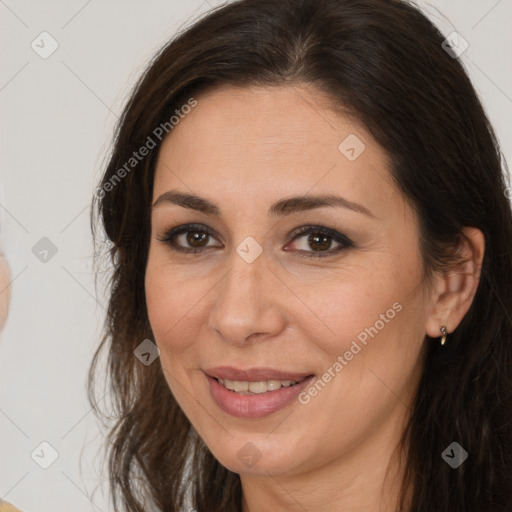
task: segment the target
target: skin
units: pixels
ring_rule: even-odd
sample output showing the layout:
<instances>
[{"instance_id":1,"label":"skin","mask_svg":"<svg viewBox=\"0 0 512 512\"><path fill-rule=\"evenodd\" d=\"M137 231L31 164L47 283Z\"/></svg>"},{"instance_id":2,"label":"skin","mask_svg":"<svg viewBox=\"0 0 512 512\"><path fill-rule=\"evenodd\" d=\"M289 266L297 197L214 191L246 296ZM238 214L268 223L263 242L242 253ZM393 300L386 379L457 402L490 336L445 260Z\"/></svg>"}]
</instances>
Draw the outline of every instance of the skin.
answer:
<instances>
[{"instance_id":1,"label":"skin","mask_svg":"<svg viewBox=\"0 0 512 512\"><path fill-rule=\"evenodd\" d=\"M395 454L421 373L425 336L439 337L441 324L451 333L468 310L476 289L485 244L479 230L466 228L467 241L461 251L468 261L464 266L426 280L419 248L418 220L413 210L392 182L387 154L358 121L335 111L328 99L308 85L271 87L218 87L198 97L198 104L174 129L162 145L156 169L153 200L170 190L196 194L218 205L220 216L207 214L164 201L152 209L152 233L146 275L146 293L148 312L155 340L161 352L160 361L172 393L207 446L222 464L242 477L244 511L260 512L268 510L363 511L394 511L403 470ZM350 347L353 340L397 302L402 308L307 405L295 400L284 408L260 419L241 419L222 412L211 397L203 369L223 365L239 368L270 367L322 376ZM337 194L370 210L371 215L340 207L324 207L277 217L268 215L269 206L282 199L305 194ZM189 254L177 252L161 239L170 228L188 223L207 225L216 234L203 243L203 253ZM291 231L305 225L324 226L345 234L355 245L333 253L338 244L332 240L329 256L307 259L300 255L317 253L308 242L308 233L292 240ZM337 147L351 133L365 143L365 149L355 161L350 162ZM264 251L253 263L247 263L235 250L248 235L254 238ZM236 454L249 441L262 457L248 468ZM184 234L177 243L189 248Z\"/></svg>"},{"instance_id":2,"label":"skin","mask_svg":"<svg viewBox=\"0 0 512 512\"><path fill-rule=\"evenodd\" d=\"M0 331L2 330L7 319L8 312L10 299L11 289L10 283L11 277L9 266L7 260L0 250Z\"/></svg>"}]
</instances>

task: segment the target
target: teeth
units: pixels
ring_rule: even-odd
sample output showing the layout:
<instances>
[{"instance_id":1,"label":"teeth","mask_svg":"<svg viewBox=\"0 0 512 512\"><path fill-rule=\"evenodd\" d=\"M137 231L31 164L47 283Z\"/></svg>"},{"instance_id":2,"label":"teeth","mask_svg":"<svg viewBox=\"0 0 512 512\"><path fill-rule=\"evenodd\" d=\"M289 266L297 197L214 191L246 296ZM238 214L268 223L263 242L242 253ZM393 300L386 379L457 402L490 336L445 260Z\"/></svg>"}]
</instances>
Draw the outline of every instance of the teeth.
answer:
<instances>
[{"instance_id":1,"label":"teeth","mask_svg":"<svg viewBox=\"0 0 512 512\"><path fill-rule=\"evenodd\" d=\"M269 391L271 391L280 389L282 385L282 381L274 380L270 380L266 382L268 392Z\"/></svg>"},{"instance_id":2,"label":"teeth","mask_svg":"<svg viewBox=\"0 0 512 512\"><path fill-rule=\"evenodd\" d=\"M281 381L279 380L273 380L252 382L244 381L234 381L226 379L220 379L219 377L218 382L228 389L241 394L259 394L280 389L282 387L289 387L298 383L298 381L286 380Z\"/></svg>"}]
</instances>

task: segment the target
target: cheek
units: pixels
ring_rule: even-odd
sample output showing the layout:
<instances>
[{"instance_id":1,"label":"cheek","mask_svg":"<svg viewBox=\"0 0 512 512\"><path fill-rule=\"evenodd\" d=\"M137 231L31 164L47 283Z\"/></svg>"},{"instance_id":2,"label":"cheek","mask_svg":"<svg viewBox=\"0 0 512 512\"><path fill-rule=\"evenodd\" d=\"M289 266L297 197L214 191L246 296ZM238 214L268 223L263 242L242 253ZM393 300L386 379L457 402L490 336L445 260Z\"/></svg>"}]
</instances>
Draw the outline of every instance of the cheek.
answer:
<instances>
[{"instance_id":1,"label":"cheek","mask_svg":"<svg viewBox=\"0 0 512 512\"><path fill-rule=\"evenodd\" d=\"M160 350L160 362L166 380L172 393L185 413L189 412L190 389L192 389L188 369L197 365L193 340L198 340L197 330L200 321L195 317L199 308L197 307L205 293L203 289L204 283L192 278L186 279L166 262L160 262L150 254L145 277L145 291L148 316L155 342Z\"/></svg>"},{"instance_id":2,"label":"cheek","mask_svg":"<svg viewBox=\"0 0 512 512\"><path fill-rule=\"evenodd\" d=\"M405 411L419 378L422 341L424 335L421 322L421 298L420 293L411 298L410 289L403 284L403 280L384 279L382 275L379 285L363 286L361 282L349 286L342 292L334 289L322 299L323 320L329 327L329 336L323 337L312 329L307 334L308 338L323 348L323 372L316 384L300 395L299 400L308 416L318 419L316 426L304 425L305 435L315 439L323 437L334 440L320 455L328 459L334 453L341 453L381 426L399 411ZM291 426L285 422L283 431ZM340 439L340 432L344 432L344 437Z\"/></svg>"},{"instance_id":3,"label":"cheek","mask_svg":"<svg viewBox=\"0 0 512 512\"><path fill-rule=\"evenodd\" d=\"M325 282L321 293L317 291L309 295L308 300L317 317L316 322L311 323L305 335L323 351L323 380L334 383L329 385L332 401L340 399L364 418L368 411L360 408L360 398L365 397L366 404L371 403L378 409L386 399L394 400L388 389L402 389L407 386L409 377L413 378L419 363L424 332L424 301L420 287L422 271L419 256L416 260L412 253L408 259L396 254L385 254L374 264L354 268L329 284ZM297 292L305 294L305 290Z\"/></svg>"},{"instance_id":4,"label":"cheek","mask_svg":"<svg viewBox=\"0 0 512 512\"><path fill-rule=\"evenodd\" d=\"M420 289L416 287L421 280L421 269L413 263L400 262L397 257L395 262L388 261L380 268L387 268L386 272L370 273L356 281L346 282L343 291L332 290L330 300L324 299L325 321L333 332L323 347L330 357L326 369L340 376L332 389L362 419L368 413L367 404L372 404L377 411L388 401L393 404L396 397L388 390L395 390L400 394L416 377L416 371L419 367L424 335L424 300ZM363 397L366 406L360 409Z\"/></svg>"},{"instance_id":5,"label":"cheek","mask_svg":"<svg viewBox=\"0 0 512 512\"><path fill-rule=\"evenodd\" d=\"M389 262L383 261L374 271L370 266L347 269L335 276L317 281L317 286L299 285L293 286L297 296L301 297L306 307L302 306L303 311L310 320L308 337L312 340L322 340L326 352L331 353L349 350L351 341L358 339L363 343L370 335L396 329L402 323L404 315L399 313L406 306L410 310L410 291L413 283L418 282L418 277L411 274L411 280L404 284L404 278L397 278L396 273Z\"/></svg>"},{"instance_id":6,"label":"cheek","mask_svg":"<svg viewBox=\"0 0 512 512\"><path fill-rule=\"evenodd\" d=\"M156 256L152 257L150 252L145 279L145 292L149 321L157 344L162 351L162 364L166 361L165 354L175 356L168 361L177 362L177 355L184 356L189 348L193 346L193 341L198 339L197 335L204 319L199 317L208 292L215 283L204 275L200 278L185 270L179 270L163 258ZM183 365L184 361L179 362Z\"/></svg>"}]
</instances>

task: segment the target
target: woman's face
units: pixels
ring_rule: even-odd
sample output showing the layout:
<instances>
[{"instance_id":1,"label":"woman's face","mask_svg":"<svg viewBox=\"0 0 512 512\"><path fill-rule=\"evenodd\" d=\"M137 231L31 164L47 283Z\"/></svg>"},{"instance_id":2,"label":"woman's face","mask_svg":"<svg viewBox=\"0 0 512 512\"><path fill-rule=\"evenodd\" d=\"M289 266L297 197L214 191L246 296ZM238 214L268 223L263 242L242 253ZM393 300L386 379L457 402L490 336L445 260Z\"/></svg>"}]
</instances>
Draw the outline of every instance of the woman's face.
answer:
<instances>
[{"instance_id":1,"label":"woman's face","mask_svg":"<svg viewBox=\"0 0 512 512\"><path fill-rule=\"evenodd\" d=\"M416 217L392 181L387 155L360 124L331 110L327 99L310 87L285 87L217 88L197 98L197 106L177 124L162 145L156 169L152 215L152 232L146 275L146 292L149 317L166 380L185 414L218 460L233 472L255 475L289 475L335 465L360 449L378 458L397 440L420 374L426 322L432 310L424 279Z\"/></svg>"}]
</instances>

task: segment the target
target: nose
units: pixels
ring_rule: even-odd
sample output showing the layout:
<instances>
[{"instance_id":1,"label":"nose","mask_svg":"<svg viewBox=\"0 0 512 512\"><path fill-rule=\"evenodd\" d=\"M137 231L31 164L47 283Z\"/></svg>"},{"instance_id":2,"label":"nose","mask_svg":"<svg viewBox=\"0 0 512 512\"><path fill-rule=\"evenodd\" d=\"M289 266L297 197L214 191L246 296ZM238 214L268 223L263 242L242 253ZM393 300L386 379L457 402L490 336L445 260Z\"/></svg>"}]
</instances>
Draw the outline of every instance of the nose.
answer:
<instances>
[{"instance_id":1,"label":"nose","mask_svg":"<svg viewBox=\"0 0 512 512\"><path fill-rule=\"evenodd\" d=\"M237 345L242 345L250 341L263 341L276 336L286 328L286 316L284 308L283 284L274 274L264 253L259 256L255 261L249 263L233 251L228 270L213 291L217 294L209 316L209 327L217 332L225 342Z\"/></svg>"}]
</instances>

